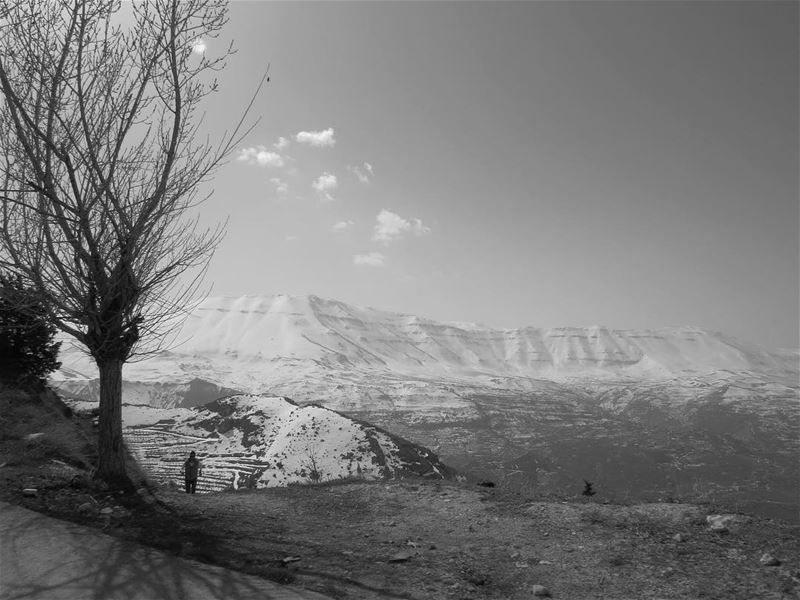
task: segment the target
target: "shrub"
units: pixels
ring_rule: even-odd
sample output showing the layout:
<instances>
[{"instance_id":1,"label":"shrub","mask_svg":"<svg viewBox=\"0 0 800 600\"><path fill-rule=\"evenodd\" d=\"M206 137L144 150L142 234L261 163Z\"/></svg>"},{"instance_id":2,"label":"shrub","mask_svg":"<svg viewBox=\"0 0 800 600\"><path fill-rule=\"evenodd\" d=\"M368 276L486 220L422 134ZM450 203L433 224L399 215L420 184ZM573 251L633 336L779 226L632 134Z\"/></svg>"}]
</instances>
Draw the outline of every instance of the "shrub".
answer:
<instances>
[{"instance_id":1,"label":"shrub","mask_svg":"<svg viewBox=\"0 0 800 600\"><path fill-rule=\"evenodd\" d=\"M47 375L61 366L57 359L60 342L52 342L56 331L55 327L47 321L47 311L33 292L22 285L20 281L0 273L0 382L8 385L41 388Z\"/></svg>"}]
</instances>

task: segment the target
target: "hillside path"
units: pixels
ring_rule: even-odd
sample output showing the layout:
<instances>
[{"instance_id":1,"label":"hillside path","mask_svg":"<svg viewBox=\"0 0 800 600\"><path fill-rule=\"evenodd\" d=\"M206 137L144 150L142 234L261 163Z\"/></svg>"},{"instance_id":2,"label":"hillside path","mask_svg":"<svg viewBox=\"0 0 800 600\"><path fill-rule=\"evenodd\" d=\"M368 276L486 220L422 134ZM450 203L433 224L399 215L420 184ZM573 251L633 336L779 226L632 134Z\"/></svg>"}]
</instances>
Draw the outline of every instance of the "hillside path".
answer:
<instances>
[{"instance_id":1,"label":"hillside path","mask_svg":"<svg viewBox=\"0 0 800 600\"><path fill-rule=\"evenodd\" d=\"M53 518L0 501L0 599L5 600L72 600L76 599L119 600L250 600L331 600L326 596L302 589L289 587L246 574L181 558L132 542L111 537L96 530Z\"/></svg>"}]
</instances>

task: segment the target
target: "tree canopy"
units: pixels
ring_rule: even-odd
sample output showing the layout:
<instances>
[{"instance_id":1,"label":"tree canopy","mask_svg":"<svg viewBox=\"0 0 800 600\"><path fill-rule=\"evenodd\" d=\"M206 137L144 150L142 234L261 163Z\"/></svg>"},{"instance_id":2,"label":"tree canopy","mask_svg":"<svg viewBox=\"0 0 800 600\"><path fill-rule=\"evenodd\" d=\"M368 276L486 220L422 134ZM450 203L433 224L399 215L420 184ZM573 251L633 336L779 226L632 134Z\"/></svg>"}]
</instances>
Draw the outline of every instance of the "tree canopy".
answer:
<instances>
[{"instance_id":1,"label":"tree canopy","mask_svg":"<svg viewBox=\"0 0 800 600\"><path fill-rule=\"evenodd\" d=\"M23 288L19 281L0 274L0 382L9 385L27 387L39 387L43 385L47 375L60 367L57 357L61 342L54 342L56 328L47 322L47 313L42 304L31 291Z\"/></svg>"}]
</instances>

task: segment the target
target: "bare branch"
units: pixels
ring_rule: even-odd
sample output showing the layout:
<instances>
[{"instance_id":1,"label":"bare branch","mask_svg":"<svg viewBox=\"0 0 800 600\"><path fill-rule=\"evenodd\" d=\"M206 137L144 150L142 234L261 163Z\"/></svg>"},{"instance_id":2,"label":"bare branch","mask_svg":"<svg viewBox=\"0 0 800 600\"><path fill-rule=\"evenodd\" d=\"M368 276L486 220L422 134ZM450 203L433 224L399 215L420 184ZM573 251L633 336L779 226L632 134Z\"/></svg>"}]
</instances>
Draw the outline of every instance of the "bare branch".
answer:
<instances>
[{"instance_id":1,"label":"bare branch","mask_svg":"<svg viewBox=\"0 0 800 600\"><path fill-rule=\"evenodd\" d=\"M227 21L226 0L141 0L124 6L134 16L130 28L117 16L123 5L120 0L21 0L0 7L0 230L0 267L20 278L43 299L53 323L83 343L97 362L110 395L109 418L117 419L119 399L114 371L134 356L145 356L162 347L176 326L203 296L201 285L207 264L224 233L225 225L205 230L189 214L203 199L196 190L222 165L251 127L246 126L247 115L266 80L266 72L232 133L225 133L217 145L198 142L201 100L217 87L212 74L223 67L232 50L215 59L193 55L191 44L198 37L215 37Z\"/></svg>"}]
</instances>

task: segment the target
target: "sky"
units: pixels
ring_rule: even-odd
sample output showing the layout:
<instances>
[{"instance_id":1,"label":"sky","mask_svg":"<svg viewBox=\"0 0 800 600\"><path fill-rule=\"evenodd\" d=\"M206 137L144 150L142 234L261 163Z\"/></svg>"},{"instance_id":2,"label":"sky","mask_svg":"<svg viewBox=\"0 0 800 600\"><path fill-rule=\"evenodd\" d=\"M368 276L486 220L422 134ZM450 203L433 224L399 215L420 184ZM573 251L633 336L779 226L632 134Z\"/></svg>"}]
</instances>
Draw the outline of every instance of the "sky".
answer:
<instances>
[{"instance_id":1,"label":"sky","mask_svg":"<svg viewBox=\"0 0 800 600\"><path fill-rule=\"evenodd\" d=\"M262 119L213 179L213 196L201 207L204 223L228 218L227 232L205 276L213 295L308 294L446 321L471 321L498 328L602 325L623 330L690 325L721 332L770 347L800 347L798 149L798 2L579 1L578 2L233 2L221 39L204 39L197 49L213 58L233 40L238 51L218 77L220 91L206 101L206 125L213 133L235 124L268 66L270 80L255 101L251 115Z\"/></svg>"}]
</instances>

